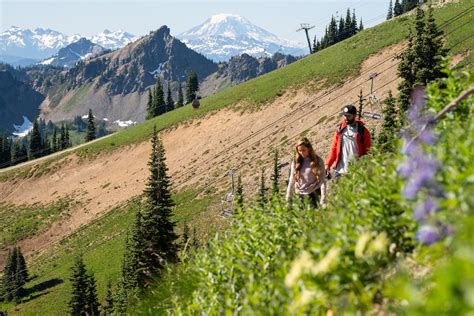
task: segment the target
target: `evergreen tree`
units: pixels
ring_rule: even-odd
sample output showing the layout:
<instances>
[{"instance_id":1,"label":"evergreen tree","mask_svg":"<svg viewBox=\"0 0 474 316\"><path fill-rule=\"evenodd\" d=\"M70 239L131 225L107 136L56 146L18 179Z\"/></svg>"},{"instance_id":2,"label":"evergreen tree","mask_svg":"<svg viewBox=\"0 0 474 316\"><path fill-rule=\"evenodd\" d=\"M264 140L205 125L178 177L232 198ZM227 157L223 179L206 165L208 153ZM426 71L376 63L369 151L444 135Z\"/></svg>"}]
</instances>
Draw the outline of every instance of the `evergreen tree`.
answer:
<instances>
[{"instance_id":1,"label":"evergreen tree","mask_svg":"<svg viewBox=\"0 0 474 316\"><path fill-rule=\"evenodd\" d=\"M149 89L148 92L148 97L147 106L146 111L147 109L147 114L146 118L147 120L152 118L155 117L156 110L155 107L155 103L153 99L154 92L152 92L152 89Z\"/></svg>"},{"instance_id":2,"label":"evergreen tree","mask_svg":"<svg viewBox=\"0 0 474 316\"><path fill-rule=\"evenodd\" d=\"M443 33L437 27L433 14L433 9L430 4L428 7L428 13L426 17L425 29L423 34L424 56L424 70L418 74L418 82L426 85L429 82L438 78L445 77L445 75L441 70L445 68L444 59L446 57L448 50L443 47L442 37Z\"/></svg>"},{"instance_id":3,"label":"evergreen tree","mask_svg":"<svg viewBox=\"0 0 474 316\"><path fill-rule=\"evenodd\" d=\"M388 13L387 14L387 18L385 19L389 20L393 18L393 5L392 0L390 0L389 5Z\"/></svg>"},{"instance_id":4,"label":"evergreen tree","mask_svg":"<svg viewBox=\"0 0 474 316\"><path fill-rule=\"evenodd\" d=\"M58 147L57 130L57 129L55 126L53 130L52 147L52 152L57 152L59 148Z\"/></svg>"},{"instance_id":5,"label":"evergreen tree","mask_svg":"<svg viewBox=\"0 0 474 316\"><path fill-rule=\"evenodd\" d=\"M7 301L16 301L20 296L21 285L23 285L18 281L22 279L17 277L17 264L18 260L17 257L18 251L14 248L9 250L4 269L3 271L2 284L3 300Z\"/></svg>"},{"instance_id":6,"label":"evergreen tree","mask_svg":"<svg viewBox=\"0 0 474 316\"><path fill-rule=\"evenodd\" d=\"M164 114L166 111L166 103L165 101L163 87L159 78L158 77L157 82L154 91L153 101L154 103L153 107L155 110L155 115L153 116L158 116Z\"/></svg>"},{"instance_id":7,"label":"evergreen tree","mask_svg":"<svg viewBox=\"0 0 474 316\"><path fill-rule=\"evenodd\" d=\"M112 284L110 278L107 282L106 292L106 296L104 305L102 309L103 311L104 316L109 316L113 315L114 311L114 299L112 289Z\"/></svg>"},{"instance_id":8,"label":"evergreen tree","mask_svg":"<svg viewBox=\"0 0 474 316\"><path fill-rule=\"evenodd\" d=\"M90 110L89 108L88 118L87 135L86 133L85 141L88 142L94 140L96 137L96 129L94 119L91 108ZM62 148L67 148L66 137L65 135L64 142L64 147Z\"/></svg>"},{"instance_id":9,"label":"evergreen tree","mask_svg":"<svg viewBox=\"0 0 474 316\"><path fill-rule=\"evenodd\" d=\"M279 166L279 154L278 150L274 150L273 168L273 172L271 177L272 187L272 193L275 194L279 194L280 192L279 183L281 176L281 174Z\"/></svg>"},{"instance_id":10,"label":"evergreen tree","mask_svg":"<svg viewBox=\"0 0 474 316\"><path fill-rule=\"evenodd\" d=\"M265 171L262 167L260 181L260 185L258 197L257 201L261 207L265 207L264 206L266 202L266 193L267 189L265 186L265 179L264 175Z\"/></svg>"},{"instance_id":11,"label":"evergreen tree","mask_svg":"<svg viewBox=\"0 0 474 316\"><path fill-rule=\"evenodd\" d=\"M122 315L126 314L127 310L128 299L127 292L123 283L124 282L120 282L117 287L117 289L113 298L114 305L113 306L113 314L116 315Z\"/></svg>"},{"instance_id":12,"label":"evergreen tree","mask_svg":"<svg viewBox=\"0 0 474 316\"><path fill-rule=\"evenodd\" d=\"M25 285L28 279L28 271L25 259L21 251L21 247L16 247L16 272L17 286L20 286Z\"/></svg>"},{"instance_id":13,"label":"evergreen tree","mask_svg":"<svg viewBox=\"0 0 474 316\"><path fill-rule=\"evenodd\" d=\"M174 231L175 223L171 220L174 203L171 198L170 187L170 179L167 174L168 169L165 163L165 152L163 146L158 138L155 125L151 141L152 143L152 150L148 164L149 165L150 173L144 192L145 198L145 202L143 206L137 214L132 233L130 238L127 238L126 250L122 267L122 276L125 289L131 289L144 286L150 278L159 273L166 261L173 262L177 261L177 246L174 241L178 238Z\"/></svg>"},{"instance_id":14,"label":"evergreen tree","mask_svg":"<svg viewBox=\"0 0 474 316\"><path fill-rule=\"evenodd\" d=\"M395 2L393 12L394 17L401 16L399 15L403 14L403 9L402 5L401 5L399 0L395 0Z\"/></svg>"},{"instance_id":15,"label":"evergreen tree","mask_svg":"<svg viewBox=\"0 0 474 316\"><path fill-rule=\"evenodd\" d=\"M175 223L171 220L174 203L171 198L170 185L170 179L168 175L168 169L165 162L165 152L162 144L158 137L155 127L152 139L152 151L149 162L150 175L144 191L146 199L146 201L142 216L142 229L144 252L140 258L145 266L145 274L153 274L158 271L162 266L163 261L176 261L177 257L177 246L174 241L178 238L174 231Z\"/></svg>"},{"instance_id":16,"label":"evergreen tree","mask_svg":"<svg viewBox=\"0 0 474 316\"><path fill-rule=\"evenodd\" d=\"M11 165L19 164L28 160L26 146L20 141L22 140L15 140L13 143L12 147L11 158Z\"/></svg>"},{"instance_id":17,"label":"evergreen tree","mask_svg":"<svg viewBox=\"0 0 474 316\"><path fill-rule=\"evenodd\" d=\"M186 103L189 103L193 101L197 96L197 91L199 90L199 86L198 79L196 72L192 71L190 71L187 76L186 87Z\"/></svg>"},{"instance_id":18,"label":"evergreen tree","mask_svg":"<svg viewBox=\"0 0 474 316\"><path fill-rule=\"evenodd\" d=\"M361 17L360 22L358 29L358 32L362 31L363 29L364 31L364 28L362 19Z\"/></svg>"},{"instance_id":19,"label":"evergreen tree","mask_svg":"<svg viewBox=\"0 0 474 316\"><path fill-rule=\"evenodd\" d=\"M85 265L81 256L77 256L74 265L71 270L71 275L70 279L72 288L71 298L68 304L70 311L69 309L71 315L86 315L87 310L88 302L86 294L88 290L88 285L87 274Z\"/></svg>"},{"instance_id":20,"label":"evergreen tree","mask_svg":"<svg viewBox=\"0 0 474 316\"><path fill-rule=\"evenodd\" d=\"M10 141L6 132L5 131L2 135L0 142L0 168L2 167L6 167L10 165L11 157L12 145Z\"/></svg>"},{"instance_id":21,"label":"evergreen tree","mask_svg":"<svg viewBox=\"0 0 474 316\"><path fill-rule=\"evenodd\" d=\"M407 12L412 10L412 9L416 8L419 2L418 0L403 0L402 2L403 12Z\"/></svg>"},{"instance_id":22,"label":"evergreen tree","mask_svg":"<svg viewBox=\"0 0 474 316\"><path fill-rule=\"evenodd\" d=\"M31 133L29 144L29 158L30 160L38 158L42 156L43 148L43 144L39 127L39 123L38 120L35 120L33 125L33 129Z\"/></svg>"},{"instance_id":23,"label":"evergreen tree","mask_svg":"<svg viewBox=\"0 0 474 316\"><path fill-rule=\"evenodd\" d=\"M69 129L67 125L66 124L65 131L65 147L68 148L72 146L69 133Z\"/></svg>"},{"instance_id":24,"label":"evergreen tree","mask_svg":"<svg viewBox=\"0 0 474 316\"><path fill-rule=\"evenodd\" d=\"M66 139L65 126L63 122L61 125L60 135L59 144L59 150L62 150L66 148Z\"/></svg>"},{"instance_id":25,"label":"evergreen tree","mask_svg":"<svg viewBox=\"0 0 474 316\"><path fill-rule=\"evenodd\" d=\"M347 35L345 33L345 24L344 19L341 17L339 21L338 32L338 36L337 38L338 42L343 40L347 38Z\"/></svg>"},{"instance_id":26,"label":"evergreen tree","mask_svg":"<svg viewBox=\"0 0 474 316\"><path fill-rule=\"evenodd\" d=\"M396 103L391 91L389 91L388 97L384 101L384 107L383 111L384 115L384 119L381 130L378 136L378 143L381 150L385 152L390 152L394 150L396 146L395 139L395 134L398 129Z\"/></svg>"},{"instance_id":27,"label":"evergreen tree","mask_svg":"<svg viewBox=\"0 0 474 316\"><path fill-rule=\"evenodd\" d=\"M357 25L357 20L355 12L355 10L354 8L352 12L351 25L351 31L350 36L352 36L356 34L358 30Z\"/></svg>"},{"instance_id":28,"label":"evergreen tree","mask_svg":"<svg viewBox=\"0 0 474 316\"><path fill-rule=\"evenodd\" d=\"M406 49L403 53L400 58L400 62L398 66L398 76L403 79L400 83L398 87L399 92L398 101L401 115L404 116L409 107L410 101L410 95L416 79L415 74L413 70L414 57L413 46L413 36L410 31L408 38L408 44ZM404 119L402 116L401 120L404 121Z\"/></svg>"},{"instance_id":29,"label":"evergreen tree","mask_svg":"<svg viewBox=\"0 0 474 316\"><path fill-rule=\"evenodd\" d=\"M138 288L140 283L140 274L143 269L143 265L140 261L140 256L143 252L141 230L141 226L142 222L141 217L141 212L139 209L136 214L134 223L130 232L127 236L125 240L125 248L123 257L122 262L122 269L121 273L122 277L122 281L121 285L127 292Z\"/></svg>"},{"instance_id":30,"label":"evergreen tree","mask_svg":"<svg viewBox=\"0 0 474 316\"><path fill-rule=\"evenodd\" d=\"M345 22L344 27L344 33L347 39L348 38L351 36L352 31L351 29L352 25L352 21L350 9L348 7L346 14Z\"/></svg>"},{"instance_id":31,"label":"evergreen tree","mask_svg":"<svg viewBox=\"0 0 474 316\"><path fill-rule=\"evenodd\" d=\"M243 188L241 176L240 174L238 177L236 191L236 204L238 209L241 210L243 209L244 200L243 193Z\"/></svg>"},{"instance_id":32,"label":"evergreen tree","mask_svg":"<svg viewBox=\"0 0 474 316\"><path fill-rule=\"evenodd\" d=\"M167 95L166 102L166 112L168 112L174 110L174 101L172 97L171 90L171 85L169 82L168 85Z\"/></svg>"},{"instance_id":33,"label":"evergreen tree","mask_svg":"<svg viewBox=\"0 0 474 316\"><path fill-rule=\"evenodd\" d=\"M178 108L183 106L184 105L184 101L183 90L181 81L179 81L178 84L178 98L176 106Z\"/></svg>"},{"instance_id":34,"label":"evergreen tree","mask_svg":"<svg viewBox=\"0 0 474 316\"><path fill-rule=\"evenodd\" d=\"M91 272L90 274L86 274L87 290L86 288L86 307L85 312L86 310L86 315L97 316L99 316L99 309L100 303L99 305L97 294L96 283L94 275Z\"/></svg>"}]
</instances>

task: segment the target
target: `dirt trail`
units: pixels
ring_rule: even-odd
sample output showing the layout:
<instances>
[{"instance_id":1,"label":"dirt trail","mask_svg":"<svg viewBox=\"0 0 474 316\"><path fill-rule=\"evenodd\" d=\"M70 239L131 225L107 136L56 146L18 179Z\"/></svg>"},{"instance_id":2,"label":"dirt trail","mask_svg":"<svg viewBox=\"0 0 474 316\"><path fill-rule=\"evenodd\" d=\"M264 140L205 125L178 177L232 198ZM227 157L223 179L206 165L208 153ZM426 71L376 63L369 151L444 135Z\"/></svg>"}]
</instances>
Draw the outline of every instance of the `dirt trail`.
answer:
<instances>
[{"instance_id":1,"label":"dirt trail","mask_svg":"<svg viewBox=\"0 0 474 316\"><path fill-rule=\"evenodd\" d=\"M380 73L374 82L375 94L381 99L391 90L396 92L396 61L389 57L402 47L398 45L386 48L363 63L361 71L362 75L346 82L343 86L332 91L308 91L304 89L287 93L259 111L241 113L231 109L225 109L205 117L163 132L162 137L167 155L167 163L176 189L186 186L201 186L222 176L226 170L242 165L241 172L248 192L252 191L261 167L272 160L269 154L271 147L276 146L282 151L282 161L288 161L295 139L300 137L301 132L307 130L306 136L312 141L317 152L325 159L329 143L340 118L339 111L345 103L355 103L361 87L366 95L370 90L370 83L367 79L369 73ZM69 196L81 202L81 207L69 210L70 216L55 224L48 230L19 243L27 255L37 249L63 238L78 228L142 192L148 175L147 165L150 149L149 142L131 146L100 156L92 162L80 163L74 153L62 159L57 163L63 163L63 167L49 174L32 179L15 179L5 182L0 182L0 201L17 204L49 203L62 197ZM258 131L286 114L289 115L260 134ZM214 192L225 192L229 182L221 182L221 188L215 187ZM247 137L251 138L237 147L230 146ZM369 129L378 123L367 119ZM3 258L0 254L0 265Z\"/></svg>"}]
</instances>

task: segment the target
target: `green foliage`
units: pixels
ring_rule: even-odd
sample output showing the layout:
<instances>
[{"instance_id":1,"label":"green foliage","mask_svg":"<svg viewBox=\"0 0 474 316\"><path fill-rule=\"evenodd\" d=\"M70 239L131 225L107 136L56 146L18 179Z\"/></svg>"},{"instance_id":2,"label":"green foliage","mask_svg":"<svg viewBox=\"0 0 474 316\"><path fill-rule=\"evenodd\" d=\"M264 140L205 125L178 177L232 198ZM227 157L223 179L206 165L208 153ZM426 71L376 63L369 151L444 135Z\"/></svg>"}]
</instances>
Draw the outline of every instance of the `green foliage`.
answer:
<instances>
[{"instance_id":1,"label":"green foliage","mask_svg":"<svg viewBox=\"0 0 474 316\"><path fill-rule=\"evenodd\" d=\"M388 11L386 19L389 20L393 18L394 14L393 9L393 5L392 0L390 0L389 5Z\"/></svg>"},{"instance_id":2,"label":"green foliage","mask_svg":"<svg viewBox=\"0 0 474 316\"><path fill-rule=\"evenodd\" d=\"M70 301L69 300L70 315L78 316L83 315L99 315L98 308L99 304L97 300L95 280L93 274L88 274L82 256L77 256L74 265L71 270L71 275L70 280L72 285L72 289Z\"/></svg>"},{"instance_id":3,"label":"green foliage","mask_svg":"<svg viewBox=\"0 0 474 316\"><path fill-rule=\"evenodd\" d=\"M178 84L178 98L176 106L178 108L183 106L184 105L184 101L183 90L181 81L179 81Z\"/></svg>"},{"instance_id":4,"label":"green foliage","mask_svg":"<svg viewBox=\"0 0 474 316\"><path fill-rule=\"evenodd\" d=\"M383 118L383 124L378 136L378 145L381 150L385 152L390 152L394 151L397 145L395 135L399 128L398 117L398 112L396 106L395 100L390 90L388 96L384 101Z\"/></svg>"},{"instance_id":5,"label":"green foliage","mask_svg":"<svg viewBox=\"0 0 474 316\"><path fill-rule=\"evenodd\" d=\"M112 288L112 283L110 279L107 281L106 298L102 309L104 316L109 316L113 315L114 309L114 298Z\"/></svg>"},{"instance_id":6,"label":"green foliage","mask_svg":"<svg viewBox=\"0 0 474 316\"><path fill-rule=\"evenodd\" d=\"M199 89L198 77L197 76L196 72L192 71L190 71L187 76L186 87L186 102L189 103L193 101L197 96L196 94Z\"/></svg>"},{"instance_id":7,"label":"green foliage","mask_svg":"<svg viewBox=\"0 0 474 316\"><path fill-rule=\"evenodd\" d=\"M7 257L5 266L3 270L3 275L1 280L0 291L0 300L11 301L18 301L23 294L23 287L28 279L28 271L26 263L24 258L19 247L15 247L12 249L10 249Z\"/></svg>"},{"instance_id":8,"label":"green foliage","mask_svg":"<svg viewBox=\"0 0 474 316\"><path fill-rule=\"evenodd\" d=\"M172 99L171 89L171 85L169 81L168 84L167 94L166 101L166 108L165 112L168 112L174 110L175 107L173 97Z\"/></svg>"},{"instance_id":9,"label":"green foliage","mask_svg":"<svg viewBox=\"0 0 474 316\"><path fill-rule=\"evenodd\" d=\"M281 172L279 166L279 154L278 150L274 150L273 165L273 171L271 176L272 190L272 194L279 194L280 192L279 184L281 176Z\"/></svg>"},{"instance_id":10,"label":"green foliage","mask_svg":"<svg viewBox=\"0 0 474 316\"><path fill-rule=\"evenodd\" d=\"M87 133L85 139L86 142L93 140L96 138L96 130L95 126L94 117L91 109L89 109L88 118ZM63 130L62 129L61 134L61 149L67 147L66 133L65 130L63 135Z\"/></svg>"},{"instance_id":11,"label":"green foliage","mask_svg":"<svg viewBox=\"0 0 474 316\"><path fill-rule=\"evenodd\" d=\"M30 136L29 149L29 160L41 157L43 153L43 144L41 134L40 132L38 120L35 120L33 124L33 129Z\"/></svg>"},{"instance_id":12,"label":"green foliage","mask_svg":"<svg viewBox=\"0 0 474 316\"><path fill-rule=\"evenodd\" d=\"M418 246L411 261L416 263L418 271L429 271L421 278L417 277L409 266L402 264L398 267L398 273L388 281L391 286L386 286L385 291L386 296L391 297L394 306L399 306L396 310L399 314L422 315L466 315L473 311L472 297L474 280L473 276L474 264L472 257L474 250L474 180L474 167L472 163L474 156L474 121L472 113L474 101L472 96L459 104L454 110L435 125L437 138L435 146L426 146L425 151L435 157L440 163L442 167L437 174L436 180L445 197L439 202L439 210L435 213L429 214L430 220L446 225L448 237L441 243L428 247ZM428 85L428 107L430 111L437 113L457 97L460 93L474 84L471 74L467 73L458 74L446 70L447 77Z\"/></svg>"},{"instance_id":13,"label":"green foliage","mask_svg":"<svg viewBox=\"0 0 474 316\"><path fill-rule=\"evenodd\" d=\"M155 128L151 141L152 147L149 163L148 162L150 172L144 193L146 201L136 216L130 235L126 242L124 258L122 265L122 276L124 287L127 291L143 287L153 279L163 268L164 262L176 262L178 248L174 241L178 238L174 231L175 224L172 220L172 208L175 205L171 197L170 186L170 179L167 174L168 170L165 161L165 155L164 148L158 137L157 133Z\"/></svg>"}]
</instances>

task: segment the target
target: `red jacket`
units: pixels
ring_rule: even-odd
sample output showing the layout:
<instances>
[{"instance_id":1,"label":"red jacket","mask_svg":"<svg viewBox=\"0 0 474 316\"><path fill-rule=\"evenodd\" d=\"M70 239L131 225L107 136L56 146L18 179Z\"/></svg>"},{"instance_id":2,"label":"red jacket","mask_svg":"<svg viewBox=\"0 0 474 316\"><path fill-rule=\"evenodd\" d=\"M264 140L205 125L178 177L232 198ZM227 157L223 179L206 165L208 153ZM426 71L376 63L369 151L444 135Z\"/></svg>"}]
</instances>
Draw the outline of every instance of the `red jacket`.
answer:
<instances>
[{"instance_id":1,"label":"red jacket","mask_svg":"<svg viewBox=\"0 0 474 316\"><path fill-rule=\"evenodd\" d=\"M343 131L348 125L344 119L341 124L336 131L334 135L329 155L326 162L326 167L331 168L335 162L334 168L336 168L340 160L341 156L341 135ZM356 137L358 153L360 157L368 153L371 146L371 140L370 133L364 125L363 121L356 119L358 126L358 131Z\"/></svg>"}]
</instances>

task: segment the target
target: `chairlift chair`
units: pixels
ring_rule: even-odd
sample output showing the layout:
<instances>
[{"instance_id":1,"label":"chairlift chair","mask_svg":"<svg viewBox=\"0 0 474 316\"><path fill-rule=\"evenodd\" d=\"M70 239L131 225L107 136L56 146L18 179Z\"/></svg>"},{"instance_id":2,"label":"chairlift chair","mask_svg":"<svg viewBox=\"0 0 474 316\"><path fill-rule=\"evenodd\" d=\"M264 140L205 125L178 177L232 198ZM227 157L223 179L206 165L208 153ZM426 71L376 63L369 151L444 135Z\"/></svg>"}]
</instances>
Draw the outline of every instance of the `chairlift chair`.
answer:
<instances>
[{"instance_id":1,"label":"chairlift chair","mask_svg":"<svg viewBox=\"0 0 474 316\"><path fill-rule=\"evenodd\" d=\"M373 93L373 85L374 79L380 74L376 73L371 73L369 76L368 80L371 80L371 85L370 94L368 97L368 102L370 106L370 111L363 111L362 114L365 117L377 120L382 118L382 107L380 103L380 99L376 96ZM375 112L374 110L375 107Z\"/></svg>"}]
</instances>

